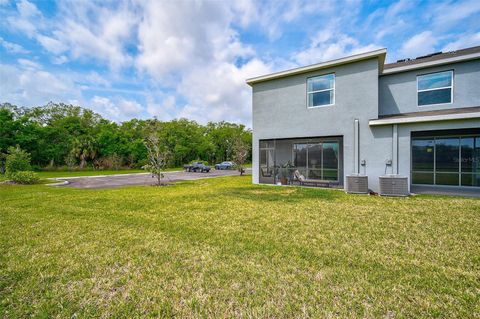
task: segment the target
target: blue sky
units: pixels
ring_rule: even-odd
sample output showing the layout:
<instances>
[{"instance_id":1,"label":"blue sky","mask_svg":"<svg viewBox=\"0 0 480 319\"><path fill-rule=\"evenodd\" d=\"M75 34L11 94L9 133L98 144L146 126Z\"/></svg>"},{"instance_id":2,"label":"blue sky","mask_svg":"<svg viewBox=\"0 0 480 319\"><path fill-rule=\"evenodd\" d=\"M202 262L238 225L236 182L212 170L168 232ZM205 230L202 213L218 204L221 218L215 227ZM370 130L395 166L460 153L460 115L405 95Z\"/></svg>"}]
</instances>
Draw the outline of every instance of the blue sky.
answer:
<instances>
[{"instance_id":1,"label":"blue sky","mask_svg":"<svg viewBox=\"0 0 480 319\"><path fill-rule=\"evenodd\" d=\"M241 0L235 1L139 1L18 1L0 0L0 85L0 102L8 102L23 106L45 105L48 101L71 103L91 108L111 120L121 121L133 118L150 118L154 116L162 120L183 117L202 122L226 120L251 125L251 90L245 83L246 78L285 69L319 62L384 47L388 49L387 61L416 56L438 51L448 51L480 44L480 1L322 1L282 0L266 1Z\"/></svg>"}]
</instances>

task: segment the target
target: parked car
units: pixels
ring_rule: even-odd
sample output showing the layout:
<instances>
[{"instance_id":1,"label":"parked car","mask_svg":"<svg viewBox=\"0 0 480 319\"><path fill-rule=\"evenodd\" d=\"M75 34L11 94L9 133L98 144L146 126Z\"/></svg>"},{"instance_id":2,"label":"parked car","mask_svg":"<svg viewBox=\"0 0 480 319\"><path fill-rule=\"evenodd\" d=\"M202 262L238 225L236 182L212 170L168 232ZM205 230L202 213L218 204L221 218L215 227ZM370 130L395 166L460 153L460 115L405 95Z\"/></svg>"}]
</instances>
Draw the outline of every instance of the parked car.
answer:
<instances>
[{"instance_id":1,"label":"parked car","mask_svg":"<svg viewBox=\"0 0 480 319\"><path fill-rule=\"evenodd\" d=\"M233 169L235 165L234 164L233 162L229 161L225 161L221 163L215 165L215 169L218 170L226 170Z\"/></svg>"},{"instance_id":2,"label":"parked car","mask_svg":"<svg viewBox=\"0 0 480 319\"><path fill-rule=\"evenodd\" d=\"M200 162L194 162L191 164L184 165L184 170L190 172L209 172L211 168L208 166Z\"/></svg>"}]
</instances>

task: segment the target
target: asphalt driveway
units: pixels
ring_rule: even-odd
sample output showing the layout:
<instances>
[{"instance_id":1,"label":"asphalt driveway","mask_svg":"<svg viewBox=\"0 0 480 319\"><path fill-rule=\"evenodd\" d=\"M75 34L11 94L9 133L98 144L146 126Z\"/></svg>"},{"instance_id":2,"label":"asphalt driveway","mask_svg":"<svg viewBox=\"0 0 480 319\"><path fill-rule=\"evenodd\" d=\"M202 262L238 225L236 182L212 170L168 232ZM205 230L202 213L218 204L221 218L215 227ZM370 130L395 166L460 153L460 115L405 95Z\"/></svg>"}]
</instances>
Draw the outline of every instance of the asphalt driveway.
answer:
<instances>
[{"instance_id":1,"label":"asphalt driveway","mask_svg":"<svg viewBox=\"0 0 480 319\"><path fill-rule=\"evenodd\" d=\"M107 176L73 177L71 178L55 178L60 182L64 181L67 182L56 186L90 189L98 189L115 188L124 186L143 185L153 185L156 180L150 173L138 173L136 174L113 175ZM213 170L208 173L199 173L179 171L175 172L168 172L164 173L164 181L168 183L179 181L194 180L198 179L225 176L239 175L238 171L234 170Z\"/></svg>"}]
</instances>

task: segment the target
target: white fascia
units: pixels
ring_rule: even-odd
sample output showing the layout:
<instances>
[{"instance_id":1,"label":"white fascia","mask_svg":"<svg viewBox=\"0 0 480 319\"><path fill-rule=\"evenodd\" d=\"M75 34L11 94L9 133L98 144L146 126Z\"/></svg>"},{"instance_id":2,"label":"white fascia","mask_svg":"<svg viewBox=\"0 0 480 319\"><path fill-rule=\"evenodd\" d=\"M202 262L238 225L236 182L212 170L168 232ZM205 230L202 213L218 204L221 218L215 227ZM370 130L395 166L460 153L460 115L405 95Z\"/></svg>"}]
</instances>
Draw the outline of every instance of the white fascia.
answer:
<instances>
[{"instance_id":1,"label":"white fascia","mask_svg":"<svg viewBox=\"0 0 480 319\"><path fill-rule=\"evenodd\" d=\"M382 73L386 54L387 50L384 48L377 50L368 52L350 56L334 60L324 62L307 66L283 71L265 75L247 79L246 82L247 84L252 85L256 83L275 79L298 74L305 73L336 66L360 61L370 59L375 57L379 57L379 73Z\"/></svg>"},{"instance_id":2,"label":"white fascia","mask_svg":"<svg viewBox=\"0 0 480 319\"><path fill-rule=\"evenodd\" d=\"M413 117L397 118L387 119L389 118L382 119L378 119L370 120L369 123L370 126L388 125L395 124L402 124L424 122L442 121L453 120L472 119L476 118L480 118L480 112L473 112L471 113L465 113L437 115L423 116Z\"/></svg>"}]
</instances>

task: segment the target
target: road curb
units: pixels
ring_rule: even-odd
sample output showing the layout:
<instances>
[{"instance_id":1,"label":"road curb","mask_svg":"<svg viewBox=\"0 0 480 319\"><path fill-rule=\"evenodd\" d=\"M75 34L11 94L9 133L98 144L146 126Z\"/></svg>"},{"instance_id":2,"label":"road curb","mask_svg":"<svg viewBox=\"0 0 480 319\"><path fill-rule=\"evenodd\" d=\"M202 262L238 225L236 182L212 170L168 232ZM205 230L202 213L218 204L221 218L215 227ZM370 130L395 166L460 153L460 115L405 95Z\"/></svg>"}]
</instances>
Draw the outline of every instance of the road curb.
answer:
<instances>
[{"instance_id":1,"label":"road curb","mask_svg":"<svg viewBox=\"0 0 480 319\"><path fill-rule=\"evenodd\" d=\"M68 181L64 180L63 181L55 183L45 184L47 186L61 186L68 185L69 183ZM52 178L48 178L53 180L55 179Z\"/></svg>"}]
</instances>

